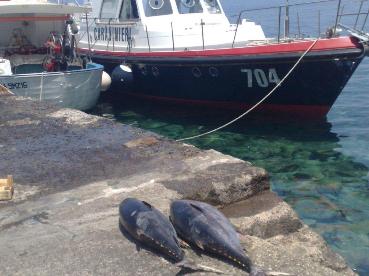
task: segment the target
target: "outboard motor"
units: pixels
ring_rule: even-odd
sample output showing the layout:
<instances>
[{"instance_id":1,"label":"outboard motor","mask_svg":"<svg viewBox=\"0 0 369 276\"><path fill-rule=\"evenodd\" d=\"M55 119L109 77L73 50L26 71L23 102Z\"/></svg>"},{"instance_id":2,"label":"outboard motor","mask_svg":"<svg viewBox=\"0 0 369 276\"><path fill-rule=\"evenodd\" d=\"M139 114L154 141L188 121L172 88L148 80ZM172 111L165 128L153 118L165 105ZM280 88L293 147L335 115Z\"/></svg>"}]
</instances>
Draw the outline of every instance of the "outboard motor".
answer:
<instances>
[{"instance_id":1,"label":"outboard motor","mask_svg":"<svg viewBox=\"0 0 369 276\"><path fill-rule=\"evenodd\" d=\"M133 75L132 70L129 66L122 64L122 65L115 67L115 68L112 72L111 76L112 80L112 86L118 88L128 90L132 87L133 83Z\"/></svg>"}]
</instances>

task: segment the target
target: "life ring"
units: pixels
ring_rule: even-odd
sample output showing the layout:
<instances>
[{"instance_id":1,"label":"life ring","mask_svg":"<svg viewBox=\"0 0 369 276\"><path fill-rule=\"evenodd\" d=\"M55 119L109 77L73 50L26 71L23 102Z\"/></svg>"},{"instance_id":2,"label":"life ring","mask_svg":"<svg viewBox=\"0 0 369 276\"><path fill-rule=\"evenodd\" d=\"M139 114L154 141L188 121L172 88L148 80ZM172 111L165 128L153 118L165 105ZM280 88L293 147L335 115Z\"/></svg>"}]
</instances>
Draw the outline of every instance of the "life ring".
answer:
<instances>
[{"instance_id":1,"label":"life ring","mask_svg":"<svg viewBox=\"0 0 369 276\"><path fill-rule=\"evenodd\" d=\"M165 2L163 1L165 0L149 0L149 2L148 2L150 7L152 8L150 9L157 10L158 10L162 8Z\"/></svg>"},{"instance_id":2,"label":"life ring","mask_svg":"<svg viewBox=\"0 0 369 276\"><path fill-rule=\"evenodd\" d=\"M195 6L195 0L181 0L182 5L188 8L191 8Z\"/></svg>"}]
</instances>

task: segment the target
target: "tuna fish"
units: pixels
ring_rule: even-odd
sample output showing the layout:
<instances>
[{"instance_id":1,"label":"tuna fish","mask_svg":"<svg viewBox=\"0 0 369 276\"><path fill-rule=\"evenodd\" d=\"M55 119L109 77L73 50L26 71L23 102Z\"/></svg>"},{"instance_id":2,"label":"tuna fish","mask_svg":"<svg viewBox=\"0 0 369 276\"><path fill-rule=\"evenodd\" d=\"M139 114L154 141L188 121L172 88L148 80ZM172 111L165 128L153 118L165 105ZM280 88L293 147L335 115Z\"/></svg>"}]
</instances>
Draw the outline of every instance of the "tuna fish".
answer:
<instances>
[{"instance_id":1,"label":"tuna fish","mask_svg":"<svg viewBox=\"0 0 369 276\"><path fill-rule=\"evenodd\" d=\"M184 259L184 251L180 248L178 238L175 230L169 220L159 211L148 203L146 202L131 198L128 198L123 200L119 207L120 222L123 227L133 238L154 249L160 252L174 261L179 262Z\"/></svg>"},{"instance_id":2,"label":"tuna fish","mask_svg":"<svg viewBox=\"0 0 369 276\"><path fill-rule=\"evenodd\" d=\"M189 243L197 246L202 250L227 259L237 264L252 275L266 275L265 272L253 266L251 261L246 255L242 247L237 233L232 225L226 217L222 213L212 206L208 204L200 202L187 200L178 200L171 203L170 214L170 218L179 236Z\"/></svg>"}]
</instances>

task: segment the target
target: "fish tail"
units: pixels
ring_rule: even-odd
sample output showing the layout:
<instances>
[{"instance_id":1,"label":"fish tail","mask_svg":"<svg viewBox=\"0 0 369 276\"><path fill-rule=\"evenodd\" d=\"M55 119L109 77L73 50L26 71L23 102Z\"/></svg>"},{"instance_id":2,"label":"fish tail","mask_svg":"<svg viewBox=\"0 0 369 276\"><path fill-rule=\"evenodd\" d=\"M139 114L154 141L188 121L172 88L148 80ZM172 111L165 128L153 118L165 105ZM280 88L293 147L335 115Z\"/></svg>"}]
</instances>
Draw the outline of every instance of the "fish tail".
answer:
<instances>
[{"instance_id":1,"label":"fish tail","mask_svg":"<svg viewBox=\"0 0 369 276\"><path fill-rule=\"evenodd\" d=\"M176 266L181 268L181 270L179 274L185 274L197 272L208 272L218 274L226 274L222 271L211 267L198 264L194 261L187 258L176 264Z\"/></svg>"}]
</instances>

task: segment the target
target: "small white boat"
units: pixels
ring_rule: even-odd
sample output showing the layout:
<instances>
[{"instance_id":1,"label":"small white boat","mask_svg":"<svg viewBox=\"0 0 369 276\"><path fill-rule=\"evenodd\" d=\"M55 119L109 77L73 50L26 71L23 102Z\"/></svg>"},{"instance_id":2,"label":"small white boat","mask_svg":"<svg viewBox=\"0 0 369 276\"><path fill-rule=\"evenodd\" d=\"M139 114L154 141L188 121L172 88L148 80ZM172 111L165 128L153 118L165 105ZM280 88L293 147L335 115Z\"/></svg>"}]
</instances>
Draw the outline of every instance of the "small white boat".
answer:
<instances>
[{"instance_id":1,"label":"small white boat","mask_svg":"<svg viewBox=\"0 0 369 276\"><path fill-rule=\"evenodd\" d=\"M88 12L88 8L74 5L54 4L38 0L24 1L12 0L0 2L0 84L8 89L16 95L30 97L37 100L51 102L63 107L85 110L92 108L96 103L100 94L103 70L103 66L90 62L77 56L74 35L79 31L71 15Z\"/></svg>"}]
</instances>

